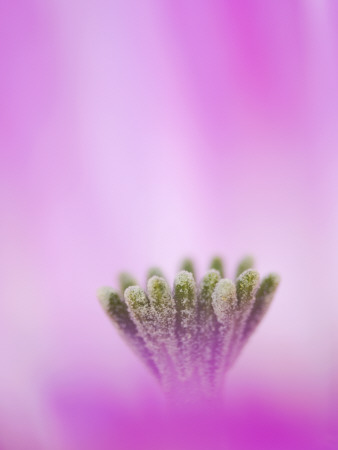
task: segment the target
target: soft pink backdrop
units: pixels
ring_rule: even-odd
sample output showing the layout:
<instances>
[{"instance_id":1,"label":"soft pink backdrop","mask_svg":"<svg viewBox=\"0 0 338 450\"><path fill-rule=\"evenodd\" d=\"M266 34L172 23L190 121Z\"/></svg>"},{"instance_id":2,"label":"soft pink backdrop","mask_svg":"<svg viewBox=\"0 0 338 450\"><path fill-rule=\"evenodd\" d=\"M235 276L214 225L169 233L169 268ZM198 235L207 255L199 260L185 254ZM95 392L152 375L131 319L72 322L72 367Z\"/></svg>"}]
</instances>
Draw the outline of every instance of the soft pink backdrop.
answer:
<instances>
[{"instance_id":1,"label":"soft pink backdrop","mask_svg":"<svg viewBox=\"0 0 338 450\"><path fill-rule=\"evenodd\" d=\"M334 0L237 1L147 1L141 2L94 0L76 1L0 0L0 188L1 301L0 308L0 449L88 448L105 444L112 438L94 427L89 439L83 431L93 425L96 403L115 403L142 415L142 405L161 402L161 396L150 376L120 340L97 304L95 293L100 284L115 284L117 272L125 268L135 273L142 282L148 265L159 264L171 280L181 257L193 255L201 274L214 252L224 255L231 275L238 259L248 252L255 255L262 273L273 270L281 274L282 282L274 306L227 379L224 401L237 407L251 397L270 400L275 411L309 412L312 421L320 423L323 441L333 439L335 425L333 419L337 401L337 355L338 151L338 7ZM73 427L67 415L80 418ZM74 411L63 399L73 399Z\"/></svg>"}]
</instances>

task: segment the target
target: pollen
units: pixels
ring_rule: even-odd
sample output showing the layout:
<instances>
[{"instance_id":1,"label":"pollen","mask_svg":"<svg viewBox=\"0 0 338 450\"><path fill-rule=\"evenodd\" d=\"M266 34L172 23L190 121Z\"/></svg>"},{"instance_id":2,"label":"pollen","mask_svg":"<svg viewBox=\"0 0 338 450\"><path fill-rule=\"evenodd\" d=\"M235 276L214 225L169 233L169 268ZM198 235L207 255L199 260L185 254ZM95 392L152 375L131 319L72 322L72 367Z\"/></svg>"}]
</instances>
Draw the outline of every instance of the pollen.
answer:
<instances>
[{"instance_id":1,"label":"pollen","mask_svg":"<svg viewBox=\"0 0 338 450\"><path fill-rule=\"evenodd\" d=\"M185 259L181 265L181 269L175 276L172 289L160 269L156 267L149 269L145 288L144 290L130 274L122 273L119 277L120 291L107 287L99 289L97 295L101 305L124 340L144 362L169 395L216 397L219 393L226 373L234 363L246 343L260 323L270 306L280 281L279 275L272 273L260 279L260 275L253 267L255 262L251 256L243 258L239 263L235 272L235 279L226 278L223 260L218 256L212 259L208 270L201 280L197 282L193 260Z\"/></svg>"}]
</instances>

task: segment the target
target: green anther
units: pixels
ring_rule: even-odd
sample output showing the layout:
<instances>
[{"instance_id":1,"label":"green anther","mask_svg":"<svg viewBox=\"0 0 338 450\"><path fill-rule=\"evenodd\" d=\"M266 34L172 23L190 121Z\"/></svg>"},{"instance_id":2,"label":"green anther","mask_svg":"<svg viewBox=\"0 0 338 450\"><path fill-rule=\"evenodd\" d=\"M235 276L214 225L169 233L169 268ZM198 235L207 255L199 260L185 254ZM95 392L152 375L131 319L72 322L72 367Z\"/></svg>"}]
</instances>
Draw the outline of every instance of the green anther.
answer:
<instances>
[{"instance_id":1,"label":"green anther","mask_svg":"<svg viewBox=\"0 0 338 450\"><path fill-rule=\"evenodd\" d=\"M165 279L157 276L154 276L148 280L147 287L147 291L151 306L151 316L155 324L158 340L170 346L169 352L172 351L175 340L175 325L176 311L174 301L171 294L171 290Z\"/></svg>"},{"instance_id":2,"label":"green anther","mask_svg":"<svg viewBox=\"0 0 338 450\"><path fill-rule=\"evenodd\" d=\"M251 332L258 324L263 317L269 307L271 302L280 282L280 277L276 274L272 273L265 277L262 281L258 290L256 294L256 299L251 313L248 320L247 329Z\"/></svg>"},{"instance_id":3,"label":"green anther","mask_svg":"<svg viewBox=\"0 0 338 450\"><path fill-rule=\"evenodd\" d=\"M195 277L195 272L194 265L192 260L187 258L188 259L183 260L183 261L181 265L181 270L189 272Z\"/></svg>"},{"instance_id":4,"label":"green anther","mask_svg":"<svg viewBox=\"0 0 338 450\"><path fill-rule=\"evenodd\" d=\"M177 355L179 375L182 379L191 375L193 368L194 352L196 340L195 339L197 331L197 309L196 286L193 274L187 271L180 271L176 276L174 282L174 297L177 314L177 321L176 330L180 351Z\"/></svg>"},{"instance_id":5,"label":"green anther","mask_svg":"<svg viewBox=\"0 0 338 450\"><path fill-rule=\"evenodd\" d=\"M138 355L145 360L146 363L155 376L155 377L159 377L158 369L154 364L152 360L151 355L143 339L138 332L134 317L129 313L127 303L121 299L117 291L109 287L103 287L97 291L97 296L103 308L107 313L123 336Z\"/></svg>"},{"instance_id":6,"label":"green anther","mask_svg":"<svg viewBox=\"0 0 338 450\"><path fill-rule=\"evenodd\" d=\"M210 264L210 268L213 269L218 270L220 274L221 278L224 278L224 267L222 259L219 257L214 257L211 262Z\"/></svg>"},{"instance_id":7,"label":"green anther","mask_svg":"<svg viewBox=\"0 0 338 450\"><path fill-rule=\"evenodd\" d=\"M280 282L280 278L277 274L271 273L263 279L259 288L256 295L256 301L260 301L268 296L273 295L277 289L278 286Z\"/></svg>"},{"instance_id":8,"label":"green anther","mask_svg":"<svg viewBox=\"0 0 338 450\"><path fill-rule=\"evenodd\" d=\"M192 273L186 270L182 270L176 275L174 282L174 298L175 298L178 310L190 308L194 307L195 302L196 288L195 281Z\"/></svg>"},{"instance_id":9,"label":"green anther","mask_svg":"<svg viewBox=\"0 0 338 450\"><path fill-rule=\"evenodd\" d=\"M214 360L216 349L216 336L218 336L217 329L220 327L212 305L212 296L217 284L221 277L219 271L211 268L202 279L199 286L198 300L197 317L198 328L197 331L197 342L198 344L196 354L199 362L198 365L198 372L202 378L203 382L204 388L208 389L212 383L212 378L214 371Z\"/></svg>"},{"instance_id":10,"label":"green anther","mask_svg":"<svg viewBox=\"0 0 338 450\"><path fill-rule=\"evenodd\" d=\"M103 287L97 292L97 296L103 308L117 325L121 329L128 330L135 329L135 324L131 321L126 303L121 299L117 291L109 287Z\"/></svg>"},{"instance_id":11,"label":"green anther","mask_svg":"<svg viewBox=\"0 0 338 450\"><path fill-rule=\"evenodd\" d=\"M253 268L255 264L254 260L252 256L247 256L241 260L238 265L236 273L236 278L237 278L245 271Z\"/></svg>"},{"instance_id":12,"label":"green anther","mask_svg":"<svg viewBox=\"0 0 338 450\"><path fill-rule=\"evenodd\" d=\"M239 306L240 308L243 307L245 308L247 305L251 304L255 296L259 283L259 274L256 270L248 269L239 276L236 282L236 289Z\"/></svg>"},{"instance_id":13,"label":"green anther","mask_svg":"<svg viewBox=\"0 0 338 450\"><path fill-rule=\"evenodd\" d=\"M169 305L171 306L171 291L169 286L165 279L159 276L154 275L150 278L147 283L147 290L150 301L157 310L161 310L165 308Z\"/></svg>"},{"instance_id":14,"label":"green anther","mask_svg":"<svg viewBox=\"0 0 338 450\"><path fill-rule=\"evenodd\" d=\"M139 286L135 285L136 286L130 286L126 289L124 294L127 304L134 309L145 306L149 303L147 298L144 292Z\"/></svg>"},{"instance_id":15,"label":"green anther","mask_svg":"<svg viewBox=\"0 0 338 450\"><path fill-rule=\"evenodd\" d=\"M178 320L179 328L184 329L196 326L195 322L196 316L196 305L197 301L196 296L196 286L193 274L187 271L180 271L175 278L174 283L174 297L178 316Z\"/></svg>"},{"instance_id":16,"label":"green anther","mask_svg":"<svg viewBox=\"0 0 338 450\"><path fill-rule=\"evenodd\" d=\"M248 338L256 328L261 321L268 309L273 299L275 293L277 289L280 282L280 277L276 274L272 273L265 277L262 281L258 290L256 294L256 299L253 306L252 310L248 318L247 322L245 326L244 333L245 337Z\"/></svg>"},{"instance_id":17,"label":"green anther","mask_svg":"<svg viewBox=\"0 0 338 450\"><path fill-rule=\"evenodd\" d=\"M156 276L164 278L163 272L162 272L160 268L156 267L153 267L149 269L147 275L147 280L154 276Z\"/></svg>"},{"instance_id":18,"label":"green anther","mask_svg":"<svg viewBox=\"0 0 338 450\"><path fill-rule=\"evenodd\" d=\"M115 290L109 287L104 286L100 288L97 292L97 297L99 300L104 310L109 313L114 310L115 305L117 305L119 310L120 303L122 302L118 292Z\"/></svg>"},{"instance_id":19,"label":"green anther","mask_svg":"<svg viewBox=\"0 0 338 450\"><path fill-rule=\"evenodd\" d=\"M218 321L224 325L228 324L231 319L235 313L237 309L238 300L236 294L236 287L234 283L229 279L221 279L216 286L212 296L212 302L214 311L217 317Z\"/></svg>"},{"instance_id":20,"label":"green anther","mask_svg":"<svg viewBox=\"0 0 338 450\"><path fill-rule=\"evenodd\" d=\"M221 277L219 271L215 269L210 269L203 278L200 284L199 302L200 308L208 310L206 309L212 308L212 295L215 289L215 288Z\"/></svg>"},{"instance_id":21,"label":"green anther","mask_svg":"<svg viewBox=\"0 0 338 450\"><path fill-rule=\"evenodd\" d=\"M138 284L136 280L135 280L133 276L126 272L122 272L119 276L119 281L121 293L123 294L128 287L137 285Z\"/></svg>"},{"instance_id":22,"label":"green anther","mask_svg":"<svg viewBox=\"0 0 338 450\"><path fill-rule=\"evenodd\" d=\"M132 317L134 321L142 322L147 319L148 311L150 306L149 301L144 292L139 286L130 286L125 290L124 295L127 304Z\"/></svg>"}]
</instances>

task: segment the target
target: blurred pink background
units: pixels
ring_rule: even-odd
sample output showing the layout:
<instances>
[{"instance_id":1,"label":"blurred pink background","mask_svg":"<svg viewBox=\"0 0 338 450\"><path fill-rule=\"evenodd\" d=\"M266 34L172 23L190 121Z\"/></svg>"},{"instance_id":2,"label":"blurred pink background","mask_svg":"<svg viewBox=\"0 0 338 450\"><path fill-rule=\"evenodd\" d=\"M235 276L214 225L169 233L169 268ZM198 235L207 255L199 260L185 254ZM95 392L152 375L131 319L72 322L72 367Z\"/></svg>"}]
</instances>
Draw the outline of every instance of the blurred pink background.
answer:
<instances>
[{"instance_id":1,"label":"blurred pink background","mask_svg":"<svg viewBox=\"0 0 338 450\"><path fill-rule=\"evenodd\" d=\"M334 0L262 0L130 2L119 0L50 1L32 0L0 1L0 153L0 252L1 256L0 353L0 449L46 449L105 448L131 448L105 435L110 424L96 426L106 409L96 406L110 402L140 413L153 402L161 408L161 395L149 374L125 346L101 310L95 295L98 286L115 283L119 270L131 270L143 284L148 265L159 264L171 281L181 257L194 256L200 275L215 252L226 257L228 274L232 276L237 260L247 253L254 254L260 272L277 271L283 280L271 310L228 377L225 386L225 403L248 409L248 398L257 397L270 411L290 417L310 415L309 422L318 424L318 448L334 448L337 393L338 241L338 5Z\"/></svg>"}]
</instances>

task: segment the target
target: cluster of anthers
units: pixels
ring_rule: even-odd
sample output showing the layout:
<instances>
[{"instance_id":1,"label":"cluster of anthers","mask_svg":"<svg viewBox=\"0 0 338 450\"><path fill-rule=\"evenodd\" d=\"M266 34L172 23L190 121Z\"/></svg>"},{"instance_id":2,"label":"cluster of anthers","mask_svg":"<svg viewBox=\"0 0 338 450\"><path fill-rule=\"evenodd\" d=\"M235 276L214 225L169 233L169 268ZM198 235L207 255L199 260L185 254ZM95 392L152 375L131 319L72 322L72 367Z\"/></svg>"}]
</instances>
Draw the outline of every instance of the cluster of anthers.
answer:
<instances>
[{"instance_id":1,"label":"cluster of anthers","mask_svg":"<svg viewBox=\"0 0 338 450\"><path fill-rule=\"evenodd\" d=\"M269 307L279 283L279 277L275 274L269 274L260 281L259 273L253 269L253 261L249 256L240 262L237 269L235 282L225 277L222 260L218 257L212 260L210 268L198 284L196 284L193 263L189 260L185 260L174 280L173 291L160 270L155 268L148 271L146 291L144 291L130 275L123 273L119 276L120 292L109 287L103 287L98 292L99 300L121 335L146 364L160 382L165 392L172 397L180 398L195 397L216 397L220 391L225 373L232 365L245 344L260 322Z\"/></svg>"}]
</instances>

